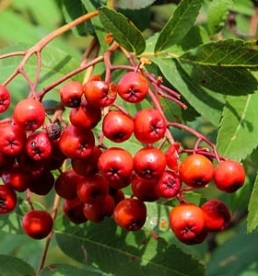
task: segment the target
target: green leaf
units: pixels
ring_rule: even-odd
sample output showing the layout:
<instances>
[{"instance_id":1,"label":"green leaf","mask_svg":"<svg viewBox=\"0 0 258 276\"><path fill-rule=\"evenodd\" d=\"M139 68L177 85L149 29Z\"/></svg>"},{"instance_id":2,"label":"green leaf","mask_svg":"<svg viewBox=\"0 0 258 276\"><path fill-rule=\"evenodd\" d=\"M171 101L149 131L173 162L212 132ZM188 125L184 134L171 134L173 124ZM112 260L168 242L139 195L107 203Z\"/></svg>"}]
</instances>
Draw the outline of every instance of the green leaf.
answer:
<instances>
[{"instance_id":1,"label":"green leaf","mask_svg":"<svg viewBox=\"0 0 258 276\"><path fill-rule=\"evenodd\" d=\"M258 93L253 94L239 97L229 96L228 95L226 105L224 109L220 128L218 132L217 143L217 148L220 154L236 160L240 160L244 159L257 147L258 143L257 139L258 133L258 121L253 118L256 113L258 102Z\"/></svg>"},{"instance_id":2,"label":"green leaf","mask_svg":"<svg viewBox=\"0 0 258 276\"><path fill-rule=\"evenodd\" d=\"M257 80L249 70L245 68L236 67L228 68L230 67L210 66L206 66L181 62L180 65L185 71L188 75L192 82L196 83L212 91L223 94L230 95L244 95L253 93L256 89L258 84Z\"/></svg>"},{"instance_id":3,"label":"green leaf","mask_svg":"<svg viewBox=\"0 0 258 276\"><path fill-rule=\"evenodd\" d=\"M257 200L258 194L258 175L257 175L255 180L252 192L250 199L248 208L247 225L247 230L249 233L255 230L258 226L258 204Z\"/></svg>"},{"instance_id":4,"label":"green leaf","mask_svg":"<svg viewBox=\"0 0 258 276\"><path fill-rule=\"evenodd\" d=\"M151 4L155 2L155 0L140 0L142 1L136 0L130 0L132 1L124 0L115 0L115 6L118 8L125 9L136 10L144 8L151 5Z\"/></svg>"},{"instance_id":5,"label":"green leaf","mask_svg":"<svg viewBox=\"0 0 258 276\"><path fill-rule=\"evenodd\" d=\"M28 264L22 260L18 258L10 256L8 256L0 254L0 264L1 262L0 269L0 275L3 276L34 276L35 274L35 272L33 268Z\"/></svg>"},{"instance_id":6,"label":"green leaf","mask_svg":"<svg viewBox=\"0 0 258 276\"><path fill-rule=\"evenodd\" d=\"M223 0L225 1L217 0L212 0L214 1L210 2L209 7L207 13L207 24L209 32L211 35L216 34L223 28L225 23L226 17L230 8L232 8L233 4L233 1L231 0Z\"/></svg>"},{"instance_id":7,"label":"green leaf","mask_svg":"<svg viewBox=\"0 0 258 276\"><path fill-rule=\"evenodd\" d=\"M71 225L64 217L60 217L57 222L56 238L59 246L63 252L76 260L90 265L95 264L95 266L104 271L116 275L130 276L133 275L171 275L176 276L205 275L203 266L189 255L184 253L175 246L167 244L164 239L152 237L148 231L141 230L136 232L127 232L117 227L112 219L108 219L99 224L88 223L78 226Z\"/></svg>"},{"instance_id":8,"label":"green leaf","mask_svg":"<svg viewBox=\"0 0 258 276\"><path fill-rule=\"evenodd\" d=\"M223 107L224 100L222 95L216 94L201 86L190 78L177 62L177 61L173 59L169 59L155 58L151 57L151 59L154 63L158 65L162 73L168 82L186 99L189 104L203 116L215 125L219 124Z\"/></svg>"},{"instance_id":9,"label":"green leaf","mask_svg":"<svg viewBox=\"0 0 258 276\"><path fill-rule=\"evenodd\" d=\"M41 273L40 276L62 276L67 275L86 276L84 275L91 276L101 276L106 275L95 269L92 268L90 269L86 267L84 268L79 268L71 265L65 264L51 264L50 266L46 266Z\"/></svg>"},{"instance_id":10,"label":"green leaf","mask_svg":"<svg viewBox=\"0 0 258 276\"><path fill-rule=\"evenodd\" d=\"M209 262L207 266L207 275L217 276L221 276L223 275L227 276L246 275L253 275L251 269L248 274L248 268L253 264L255 264L255 271L257 271L257 256L258 244L255 242L258 238L258 232L254 232L251 234L241 233L233 237L223 244L217 247L217 248L213 253ZM246 274L243 273L246 272Z\"/></svg>"},{"instance_id":11,"label":"green leaf","mask_svg":"<svg viewBox=\"0 0 258 276\"><path fill-rule=\"evenodd\" d=\"M145 40L140 31L136 28L134 24L123 15L105 7L101 7L99 15L102 24L108 33L112 33L113 36L116 41L127 50L131 52L134 52L138 55L144 51L145 47Z\"/></svg>"},{"instance_id":12,"label":"green leaf","mask_svg":"<svg viewBox=\"0 0 258 276\"><path fill-rule=\"evenodd\" d=\"M201 45L199 47L190 50L179 57L180 60L186 62L199 66L213 66L221 68L224 67L229 67L258 68L258 48L257 41L246 41L239 40L227 39L216 42L213 42Z\"/></svg>"},{"instance_id":13,"label":"green leaf","mask_svg":"<svg viewBox=\"0 0 258 276\"><path fill-rule=\"evenodd\" d=\"M164 50L173 45L179 42L188 32L192 27L199 13L199 11L203 3L203 0L182 0L172 16L166 24L162 30L158 38L157 42L155 46L155 52L158 52Z\"/></svg>"}]
</instances>

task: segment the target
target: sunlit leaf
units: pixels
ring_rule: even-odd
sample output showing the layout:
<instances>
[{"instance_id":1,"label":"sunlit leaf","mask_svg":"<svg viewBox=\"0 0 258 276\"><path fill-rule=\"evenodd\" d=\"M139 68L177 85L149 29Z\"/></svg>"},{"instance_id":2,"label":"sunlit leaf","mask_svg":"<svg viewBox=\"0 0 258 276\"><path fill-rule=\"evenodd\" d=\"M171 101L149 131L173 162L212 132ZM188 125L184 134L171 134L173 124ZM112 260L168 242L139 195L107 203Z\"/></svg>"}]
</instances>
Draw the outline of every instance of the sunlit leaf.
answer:
<instances>
[{"instance_id":1,"label":"sunlit leaf","mask_svg":"<svg viewBox=\"0 0 258 276\"><path fill-rule=\"evenodd\" d=\"M124 9L128 9L135 10L144 8L151 5L151 4L155 2L155 0L140 0L142 1L136 0L129 0L131 1L125 0L115 0L115 6L118 8Z\"/></svg>"}]
</instances>

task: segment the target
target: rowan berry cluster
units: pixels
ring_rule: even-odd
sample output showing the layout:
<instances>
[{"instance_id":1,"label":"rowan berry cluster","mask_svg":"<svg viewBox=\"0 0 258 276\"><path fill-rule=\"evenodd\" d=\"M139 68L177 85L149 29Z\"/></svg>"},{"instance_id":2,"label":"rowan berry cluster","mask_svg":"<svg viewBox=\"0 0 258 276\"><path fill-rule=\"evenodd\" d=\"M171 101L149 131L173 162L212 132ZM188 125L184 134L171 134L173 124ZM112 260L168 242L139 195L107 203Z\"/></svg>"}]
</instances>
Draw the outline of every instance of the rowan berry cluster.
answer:
<instances>
[{"instance_id":1,"label":"rowan berry cluster","mask_svg":"<svg viewBox=\"0 0 258 276\"><path fill-rule=\"evenodd\" d=\"M212 184L226 193L233 193L245 183L245 171L240 163L219 157L214 146L209 150L199 148L197 143L194 149L185 151L178 142L175 142L170 131L170 126L181 127L196 135L196 132L180 124L168 122L155 93L164 96L162 90L171 91L162 84L162 79L156 79L138 67L125 73L117 84L101 80L99 76L93 77L83 84L73 80L62 85L60 89L60 100L61 110L69 109L69 122L63 124L48 115L41 99L31 97L22 100L15 106L11 119L1 125L0 156L0 172L3 183L0 187L0 214L11 212L17 205L17 193L30 192L45 196L53 189L63 200L63 212L71 222L78 224L90 221L98 223L111 216L119 226L129 231L139 230L145 224L147 216L146 202L163 201L178 198L178 205L173 208L169 216L170 227L180 241L187 244L196 244L202 242L210 231L220 231L226 228L232 218L229 209L223 202L217 199L207 200L201 207L186 201L183 194L189 190L198 189ZM53 217L46 211L33 209L23 216L22 225L26 234L35 239L45 238L51 231L53 226ZM134 114L130 114L115 102L118 97L130 104L138 104L147 98L153 103L152 108L143 108ZM9 107L11 100L10 93L6 87L0 85L0 112L4 113ZM121 143L130 140L133 135L142 147L133 154L123 147ZM101 133L97 138L94 129L101 124ZM105 146L104 139L112 141L115 145L111 147ZM131 197L125 197L124 188L131 190ZM53 173L56 169L59 173L55 178ZM181 157L183 153L188 153L187 157ZM200 135L203 140L208 141L205 137ZM172 91L167 97L171 97Z\"/></svg>"}]
</instances>

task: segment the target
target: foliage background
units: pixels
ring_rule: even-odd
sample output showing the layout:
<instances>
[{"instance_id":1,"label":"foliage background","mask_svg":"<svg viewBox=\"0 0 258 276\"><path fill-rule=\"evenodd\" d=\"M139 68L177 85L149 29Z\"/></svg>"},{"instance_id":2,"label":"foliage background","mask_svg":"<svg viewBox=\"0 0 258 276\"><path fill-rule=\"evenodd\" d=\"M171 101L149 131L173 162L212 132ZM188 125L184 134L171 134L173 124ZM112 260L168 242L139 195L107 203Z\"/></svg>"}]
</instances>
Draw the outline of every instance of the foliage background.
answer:
<instances>
[{"instance_id":1,"label":"foliage background","mask_svg":"<svg viewBox=\"0 0 258 276\"><path fill-rule=\"evenodd\" d=\"M227 203L234 214L232 226L226 231L210 237L208 241L201 245L188 247L177 242L167 226L167 213L170 207L148 204L149 216L146 229L154 228L160 238L158 242L150 236L150 230L143 230L136 234L126 233L118 229L108 220L101 224L75 228L61 215L55 223L55 236L51 243L42 275L88 275L179 275L229 275L253 276L258 275L257 244L258 207L256 198L258 182L256 178L258 152L257 147L258 124L256 119L257 93L257 47L253 47L254 53L250 59L245 58L249 48L249 34L255 29L250 26L256 11L252 1L242 0L206 1L202 5L196 24L181 42L169 45L165 51L179 58L180 67L176 61L164 59L162 55L151 55L158 35L177 7L174 1L139 1L152 6L135 10L121 9L118 10L131 19L142 33L146 41L145 55L152 60L153 65L149 67L153 72L163 74L167 82L181 92L189 107L185 112L164 102L164 107L168 117L178 116L187 124L208 136L218 147L220 153L236 160L243 161L248 175L246 185L234 195L225 195L212 188L204 189L197 193L189 194L189 200L199 203L205 198L215 197L223 199ZM2 53L28 48L52 31L80 15L105 3L105 1L69 0L58 1L2 0L0 6L0 45ZM0 275L33 275L41 257L45 241L34 241L23 235L20 226L19 219L28 207L21 196L21 204L14 214L0 217ZM42 76L38 85L38 90L54 81L78 66L83 52L94 35L94 26L101 26L101 22L94 19L91 23L82 24L54 40L43 52ZM200 55L187 50L221 39L230 40L231 43L218 47L213 45L207 50L215 55L204 63ZM9 84L14 100L12 105L28 94L28 88L23 78L19 77ZM0 82L6 79L18 64L19 58L0 60ZM189 147L194 143L193 138L185 132L175 130L174 135L184 146ZM48 197L34 196L39 208L51 208L54 195L52 192ZM35 73L35 61L32 57L26 66L29 74ZM205 73L207 78L205 86L200 87L195 83ZM58 99L58 88L47 95L51 99ZM98 40L103 41L105 32L100 30L97 34ZM222 69L215 66L219 59L226 65ZM225 57L235 51L238 60ZM102 74L104 68L98 65L94 72ZM214 69L218 78L214 79L208 74ZM135 151L135 141L126 146ZM126 1L118 1L118 5L122 8ZM123 62L122 56L116 56L117 62ZM257 33L251 33L252 39L257 38ZM228 17L233 15L233 21L227 22ZM78 80L82 80L84 75L78 74ZM188 7L191 1L184 1ZM183 24L179 30L179 34L184 28ZM237 45L235 39L242 41ZM101 49L105 50L104 42ZM127 107L133 112L133 107Z\"/></svg>"}]
</instances>

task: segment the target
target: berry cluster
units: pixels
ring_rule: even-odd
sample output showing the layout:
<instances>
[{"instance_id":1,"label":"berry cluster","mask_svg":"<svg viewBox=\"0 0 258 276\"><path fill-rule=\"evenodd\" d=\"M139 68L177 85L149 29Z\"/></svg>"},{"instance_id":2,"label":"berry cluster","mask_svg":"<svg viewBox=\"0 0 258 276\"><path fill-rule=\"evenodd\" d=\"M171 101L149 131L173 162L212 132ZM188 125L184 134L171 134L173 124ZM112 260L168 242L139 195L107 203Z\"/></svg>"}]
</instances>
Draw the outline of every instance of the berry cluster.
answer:
<instances>
[{"instance_id":1,"label":"berry cluster","mask_svg":"<svg viewBox=\"0 0 258 276\"><path fill-rule=\"evenodd\" d=\"M220 231L226 228L230 221L231 216L228 207L218 199L207 200L201 207L186 201L184 197L185 192L212 184L222 191L229 193L234 192L244 184L245 172L241 164L218 156L215 146L203 136L199 135L195 148L184 150L179 143L175 142L170 131L170 126L180 127L196 134L197 132L181 124L168 121L159 103L157 95L176 101L174 92L163 85L161 79L156 79L138 67L124 74L117 84L101 80L100 76L95 76L83 84L76 81L69 81L60 87L60 104L51 119L42 102L42 98L29 97L20 101L15 107L11 118L1 123L0 158L0 172L3 183L0 187L0 213L4 214L12 211L17 205L17 193L30 192L46 196L52 188L62 200L63 212L72 223L79 224L88 221L99 223L106 217L112 217L119 226L129 231L136 231L144 226L147 216L146 202L159 201L168 201L176 197L179 203L172 210L169 216L170 227L179 240L187 244L194 244L202 242L209 231ZM26 234L35 239L44 238L51 232L54 218L46 210L34 210L32 203L31 210L23 216L22 225ZM130 114L115 102L118 97L130 104L138 104L147 98L152 104L153 108L143 108L135 114ZM0 85L0 113L6 112L11 100L10 94L6 87ZM133 135L142 147L133 154L121 146L123 142L129 140ZM200 140L206 141L211 148L210 150L198 147ZM65 108L69 110L69 123L63 120L62 113ZM94 129L101 123L101 134L97 138ZM116 146L109 147L105 146L104 139L110 140ZM131 197L125 197L124 188L131 188ZM58 171L58 175L54 178L53 171Z\"/></svg>"}]
</instances>

